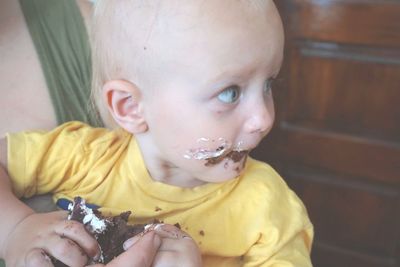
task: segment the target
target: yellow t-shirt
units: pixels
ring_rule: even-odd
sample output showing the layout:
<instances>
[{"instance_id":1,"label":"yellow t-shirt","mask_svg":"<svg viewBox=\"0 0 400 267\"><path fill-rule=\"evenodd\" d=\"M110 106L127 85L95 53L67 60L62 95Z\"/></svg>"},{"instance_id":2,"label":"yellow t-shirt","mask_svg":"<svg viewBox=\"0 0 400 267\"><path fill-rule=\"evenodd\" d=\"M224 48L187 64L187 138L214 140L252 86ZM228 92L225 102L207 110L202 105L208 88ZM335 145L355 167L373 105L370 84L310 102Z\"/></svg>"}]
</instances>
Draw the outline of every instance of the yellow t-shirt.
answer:
<instances>
[{"instance_id":1,"label":"yellow t-shirt","mask_svg":"<svg viewBox=\"0 0 400 267\"><path fill-rule=\"evenodd\" d=\"M267 164L251 159L247 160L246 169L241 176L224 183L208 184L192 188L181 188L153 181L147 171L138 146L133 136L122 130L111 131L106 129L93 128L78 122L69 122L50 132L26 132L8 135L8 170L12 180L14 193L19 197L29 197L33 195L53 192L55 199L66 198L71 200L76 196L82 196L89 203L101 206L103 210L114 214L128 210L132 210L131 223L149 222L156 219L173 224L177 223L195 239L201 249L205 267L239 266L285 266L302 267L311 266L309 255L313 236L313 229L303 205L296 195L290 190L280 176Z\"/></svg>"}]
</instances>

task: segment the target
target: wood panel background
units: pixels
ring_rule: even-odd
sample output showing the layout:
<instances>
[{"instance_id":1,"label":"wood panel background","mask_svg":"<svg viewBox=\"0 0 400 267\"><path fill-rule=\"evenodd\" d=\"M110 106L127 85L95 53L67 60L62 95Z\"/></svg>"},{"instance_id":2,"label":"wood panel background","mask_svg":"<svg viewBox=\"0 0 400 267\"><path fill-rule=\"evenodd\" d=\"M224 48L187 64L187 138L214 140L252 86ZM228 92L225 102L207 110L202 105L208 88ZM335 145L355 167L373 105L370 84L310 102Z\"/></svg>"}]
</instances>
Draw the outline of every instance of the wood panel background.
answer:
<instances>
[{"instance_id":1,"label":"wood panel background","mask_svg":"<svg viewBox=\"0 0 400 267\"><path fill-rule=\"evenodd\" d=\"M276 168L305 203L315 227L315 241L312 253L313 264L317 267L400 267L400 0L277 0L276 2L285 22L286 38L286 57L279 81L273 90L277 112L275 128L252 155L268 162Z\"/></svg>"}]
</instances>

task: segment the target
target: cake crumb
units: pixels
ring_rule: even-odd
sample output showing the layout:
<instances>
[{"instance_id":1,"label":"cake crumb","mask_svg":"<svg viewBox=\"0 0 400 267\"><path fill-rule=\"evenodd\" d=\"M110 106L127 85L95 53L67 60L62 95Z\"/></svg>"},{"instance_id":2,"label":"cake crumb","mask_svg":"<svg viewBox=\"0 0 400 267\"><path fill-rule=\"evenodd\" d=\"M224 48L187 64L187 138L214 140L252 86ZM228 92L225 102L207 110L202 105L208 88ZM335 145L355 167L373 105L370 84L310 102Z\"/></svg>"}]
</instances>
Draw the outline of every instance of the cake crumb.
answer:
<instances>
[{"instance_id":1,"label":"cake crumb","mask_svg":"<svg viewBox=\"0 0 400 267\"><path fill-rule=\"evenodd\" d=\"M161 211L163 210L159 207L157 206L156 205L155 210L156 212Z\"/></svg>"},{"instance_id":2,"label":"cake crumb","mask_svg":"<svg viewBox=\"0 0 400 267\"><path fill-rule=\"evenodd\" d=\"M204 236L205 234L203 230L200 230L199 233L201 236Z\"/></svg>"}]
</instances>

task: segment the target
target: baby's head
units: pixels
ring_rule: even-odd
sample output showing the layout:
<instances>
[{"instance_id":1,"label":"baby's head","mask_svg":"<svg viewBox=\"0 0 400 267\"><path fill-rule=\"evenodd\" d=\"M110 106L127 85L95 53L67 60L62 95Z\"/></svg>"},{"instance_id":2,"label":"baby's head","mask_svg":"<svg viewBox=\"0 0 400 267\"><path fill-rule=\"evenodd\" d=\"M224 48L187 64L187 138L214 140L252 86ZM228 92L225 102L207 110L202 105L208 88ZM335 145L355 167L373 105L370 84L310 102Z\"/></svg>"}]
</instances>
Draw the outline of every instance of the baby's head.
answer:
<instances>
[{"instance_id":1,"label":"baby's head","mask_svg":"<svg viewBox=\"0 0 400 267\"><path fill-rule=\"evenodd\" d=\"M206 182L220 182L236 177L243 169L248 151L256 147L272 126L274 119L274 109L270 83L278 74L283 58L283 32L280 18L272 0L164 0L102 0L96 8L94 26L94 94L103 118L110 124L109 118L118 125L136 136L150 174L157 180L182 186L193 186Z\"/></svg>"}]
</instances>

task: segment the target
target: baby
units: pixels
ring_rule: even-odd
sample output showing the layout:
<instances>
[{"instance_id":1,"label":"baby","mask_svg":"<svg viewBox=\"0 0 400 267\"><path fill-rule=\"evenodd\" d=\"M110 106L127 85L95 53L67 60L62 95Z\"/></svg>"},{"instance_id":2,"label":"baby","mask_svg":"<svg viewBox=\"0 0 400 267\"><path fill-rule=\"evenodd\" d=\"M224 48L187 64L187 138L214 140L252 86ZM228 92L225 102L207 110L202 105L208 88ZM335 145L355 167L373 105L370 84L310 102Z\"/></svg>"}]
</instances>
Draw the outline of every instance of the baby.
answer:
<instances>
[{"instance_id":1,"label":"baby","mask_svg":"<svg viewBox=\"0 0 400 267\"><path fill-rule=\"evenodd\" d=\"M282 63L284 39L281 20L272 0L213 0L161 1L118 0L114 1L99 1L95 11L93 41L94 54L93 95L102 117L114 130L93 128L78 122L67 123L50 132L26 132L7 135L8 159L7 163L3 144L1 162L7 169L13 192L18 198L52 192L56 200L71 199L78 195L105 211L115 214L132 209L134 223L142 223L157 219L169 224L178 223L196 242L201 252L204 266L311 266L310 257L313 229L303 205L278 174L268 165L250 158L248 154L267 135L274 122L274 107L271 89ZM26 226L26 222L40 224L40 219L32 220L31 211L17 201L6 186L1 185L0 203L2 212L7 211L7 227L1 230L0 256L4 256L33 235ZM46 227L69 240L77 237L59 228L66 218L46 218ZM47 235L34 238L35 244L23 245L43 248ZM86 236L77 242L87 254ZM45 251L54 256L53 247L45 247Z\"/></svg>"}]
</instances>

